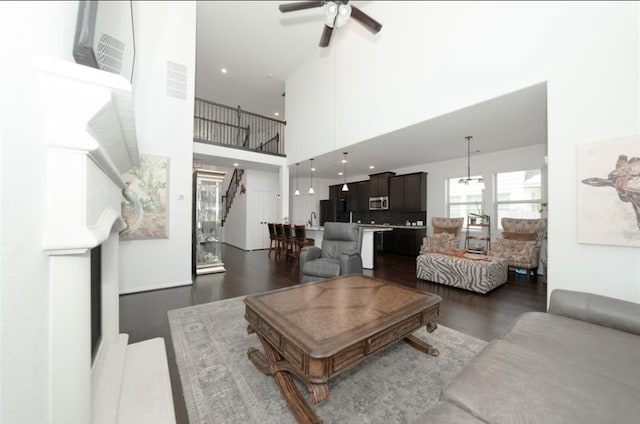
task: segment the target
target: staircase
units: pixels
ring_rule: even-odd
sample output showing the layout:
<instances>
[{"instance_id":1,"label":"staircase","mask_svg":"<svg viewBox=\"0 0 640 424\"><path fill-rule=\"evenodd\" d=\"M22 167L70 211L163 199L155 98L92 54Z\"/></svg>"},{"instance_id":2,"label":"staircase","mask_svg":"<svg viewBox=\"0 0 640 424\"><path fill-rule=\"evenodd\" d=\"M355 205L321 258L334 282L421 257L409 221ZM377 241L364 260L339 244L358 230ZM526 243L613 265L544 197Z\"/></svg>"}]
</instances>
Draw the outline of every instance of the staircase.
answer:
<instances>
[{"instance_id":1,"label":"staircase","mask_svg":"<svg viewBox=\"0 0 640 424\"><path fill-rule=\"evenodd\" d=\"M228 189L223 197L224 207L224 212L221 224L223 227L230 210L230 209L239 187L245 170L239 169L235 169L230 182Z\"/></svg>"}]
</instances>

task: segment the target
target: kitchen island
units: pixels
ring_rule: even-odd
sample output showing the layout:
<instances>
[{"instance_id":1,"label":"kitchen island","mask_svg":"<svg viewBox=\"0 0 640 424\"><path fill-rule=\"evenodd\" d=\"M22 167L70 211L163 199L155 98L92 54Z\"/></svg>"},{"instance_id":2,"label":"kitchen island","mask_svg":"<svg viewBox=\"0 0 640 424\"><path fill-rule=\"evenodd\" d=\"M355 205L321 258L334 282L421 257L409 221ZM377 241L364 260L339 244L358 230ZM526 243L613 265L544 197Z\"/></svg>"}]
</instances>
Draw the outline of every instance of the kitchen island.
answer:
<instances>
[{"instance_id":1,"label":"kitchen island","mask_svg":"<svg viewBox=\"0 0 640 424\"><path fill-rule=\"evenodd\" d=\"M378 232L392 231L393 227L385 225L376 226L369 224L361 225L363 232L363 236L361 254L364 269L374 269L374 264L375 247L374 238L374 234ZM306 237L314 239L314 245L321 248L324 232L324 227L306 227Z\"/></svg>"}]
</instances>

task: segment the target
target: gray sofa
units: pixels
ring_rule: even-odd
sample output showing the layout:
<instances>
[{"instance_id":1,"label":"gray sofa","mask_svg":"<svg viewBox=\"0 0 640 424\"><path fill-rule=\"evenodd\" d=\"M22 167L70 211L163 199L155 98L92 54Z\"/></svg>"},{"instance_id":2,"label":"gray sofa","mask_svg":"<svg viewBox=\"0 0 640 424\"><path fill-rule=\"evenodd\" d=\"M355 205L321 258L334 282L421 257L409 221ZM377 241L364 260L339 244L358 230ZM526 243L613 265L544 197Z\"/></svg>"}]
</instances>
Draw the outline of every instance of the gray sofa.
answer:
<instances>
[{"instance_id":1,"label":"gray sofa","mask_svg":"<svg viewBox=\"0 0 640 424\"><path fill-rule=\"evenodd\" d=\"M509 423L564 423L640 423L640 305L597 295L556 289L551 296L548 313L532 312L523 314L514 321L502 337L489 343L443 390L438 403L416 419L414 423Z\"/></svg>"}]
</instances>

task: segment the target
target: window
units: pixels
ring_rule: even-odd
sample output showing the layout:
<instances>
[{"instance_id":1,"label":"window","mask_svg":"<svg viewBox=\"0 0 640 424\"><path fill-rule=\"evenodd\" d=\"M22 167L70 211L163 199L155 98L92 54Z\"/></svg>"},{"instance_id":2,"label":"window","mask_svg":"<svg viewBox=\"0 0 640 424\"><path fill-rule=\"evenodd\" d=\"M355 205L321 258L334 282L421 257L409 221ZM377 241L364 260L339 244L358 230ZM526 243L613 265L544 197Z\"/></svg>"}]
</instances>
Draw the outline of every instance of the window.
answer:
<instances>
[{"instance_id":1,"label":"window","mask_svg":"<svg viewBox=\"0 0 640 424\"><path fill-rule=\"evenodd\" d=\"M501 230L501 217L521 218L536 219L540 217L541 199L542 194L541 173L539 169L501 173L496 174L496 196L497 222Z\"/></svg>"},{"instance_id":2,"label":"window","mask_svg":"<svg viewBox=\"0 0 640 424\"><path fill-rule=\"evenodd\" d=\"M454 218L461 217L465 220L462 226L466 226L466 220L469 213L481 213L482 209L483 201L482 197L484 188L483 184L461 184L458 182L460 178L452 178L448 180L448 194L447 198L448 208L448 217ZM479 178L479 176L474 176L471 178Z\"/></svg>"}]
</instances>

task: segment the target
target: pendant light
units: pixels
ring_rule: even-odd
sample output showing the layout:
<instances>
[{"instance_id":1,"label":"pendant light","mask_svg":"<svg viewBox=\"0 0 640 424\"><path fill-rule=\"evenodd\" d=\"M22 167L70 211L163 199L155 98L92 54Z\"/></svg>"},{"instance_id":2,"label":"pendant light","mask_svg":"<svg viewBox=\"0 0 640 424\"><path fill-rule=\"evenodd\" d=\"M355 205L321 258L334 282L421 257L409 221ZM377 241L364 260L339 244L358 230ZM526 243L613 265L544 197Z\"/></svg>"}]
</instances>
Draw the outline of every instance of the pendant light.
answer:
<instances>
[{"instance_id":1,"label":"pendant light","mask_svg":"<svg viewBox=\"0 0 640 424\"><path fill-rule=\"evenodd\" d=\"M347 155L349 153L345 152L344 153L344 158L342 161L342 162L344 165L344 173L343 171L344 179L344 183L342 187L342 191L345 192L349 191L348 184L347 186L346 179L346 173Z\"/></svg>"},{"instance_id":2,"label":"pendant light","mask_svg":"<svg viewBox=\"0 0 640 424\"><path fill-rule=\"evenodd\" d=\"M466 178L462 178L457 182L460 184L466 184L464 185L475 184L480 185L483 190L484 188L484 181L482 177L472 178L470 176L470 143L473 136L465 136L468 145L467 158L467 165L468 163L467 169L468 173Z\"/></svg>"},{"instance_id":3,"label":"pendant light","mask_svg":"<svg viewBox=\"0 0 640 424\"><path fill-rule=\"evenodd\" d=\"M296 189L294 193L295 196L299 196L300 195L299 184L299 163L296 163Z\"/></svg>"},{"instance_id":4,"label":"pendant light","mask_svg":"<svg viewBox=\"0 0 640 424\"><path fill-rule=\"evenodd\" d=\"M311 195L315 194L315 192L313 188L313 171L315 170L313 166L313 160L315 159L310 159L311 163L310 174L310 180L311 182L310 187L308 193Z\"/></svg>"}]
</instances>

